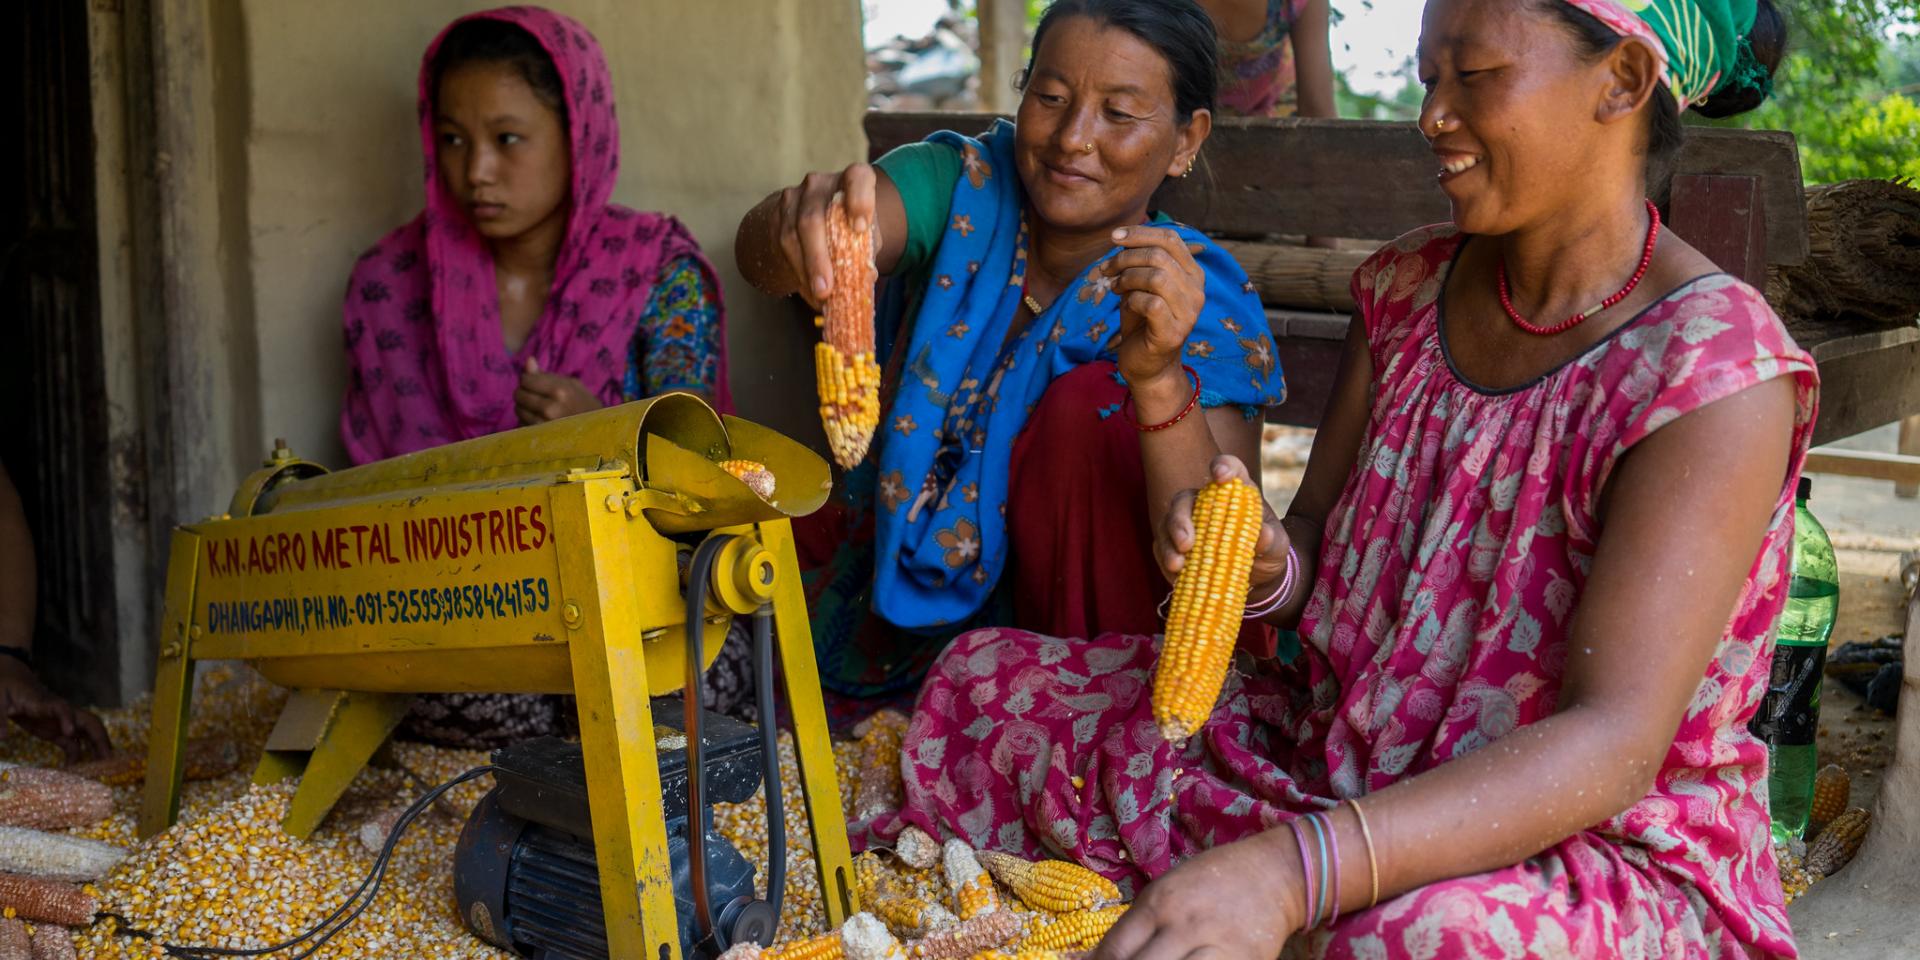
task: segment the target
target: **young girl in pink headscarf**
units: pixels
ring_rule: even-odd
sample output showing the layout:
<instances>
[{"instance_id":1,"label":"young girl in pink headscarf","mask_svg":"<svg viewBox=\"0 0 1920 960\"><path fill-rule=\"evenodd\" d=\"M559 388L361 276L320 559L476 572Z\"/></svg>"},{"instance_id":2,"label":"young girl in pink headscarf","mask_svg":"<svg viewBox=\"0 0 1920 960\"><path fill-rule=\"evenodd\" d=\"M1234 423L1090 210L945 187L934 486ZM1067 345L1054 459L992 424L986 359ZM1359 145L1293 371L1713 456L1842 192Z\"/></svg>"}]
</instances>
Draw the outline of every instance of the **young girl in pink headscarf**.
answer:
<instances>
[{"instance_id":1,"label":"young girl in pink headscarf","mask_svg":"<svg viewBox=\"0 0 1920 960\"><path fill-rule=\"evenodd\" d=\"M343 306L350 379L340 423L350 460L359 464L672 391L690 391L728 410L721 286L692 236L676 218L610 204L620 164L612 82L599 46L582 24L537 7L509 7L455 20L427 49L419 75L419 120L425 160L426 209L359 258ZM480 747L568 729L572 708L560 697L456 694L421 698L405 728L408 735L452 746ZM723 667L713 680L720 704L743 682Z\"/></svg>"},{"instance_id":2,"label":"young girl in pink headscarf","mask_svg":"<svg viewBox=\"0 0 1920 960\"><path fill-rule=\"evenodd\" d=\"M419 76L419 108L426 181L426 209L359 258L343 307L350 375L341 433L353 463L363 463L673 390L686 390L727 405L721 286L688 230L671 216L637 212L610 202L620 165L612 83L599 46L587 30L570 18L535 7L509 7L454 21L427 50Z\"/></svg>"}]
</instances>

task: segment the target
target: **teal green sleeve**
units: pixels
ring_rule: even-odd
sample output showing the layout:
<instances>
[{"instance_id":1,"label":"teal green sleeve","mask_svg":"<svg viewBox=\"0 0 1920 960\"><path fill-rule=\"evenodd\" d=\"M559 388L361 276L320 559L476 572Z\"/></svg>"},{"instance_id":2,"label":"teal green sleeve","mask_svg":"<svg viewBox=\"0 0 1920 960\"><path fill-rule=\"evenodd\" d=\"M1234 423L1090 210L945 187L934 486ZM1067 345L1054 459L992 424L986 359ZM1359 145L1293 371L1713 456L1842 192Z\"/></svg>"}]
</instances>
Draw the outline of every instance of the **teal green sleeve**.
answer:
<instances>
[{"instance_id":1,"label":"teal green sleeve","mask_svg":"<svg viewBox=\"0 0 1920 960\"><path fill-rule=\"evenodd\" d=\"M894 184L902 199L908 225L906 245L894 271L896 275L912 276L922 271L931 263L945 228L954 190L963 170L960 153L947 144L920 142L897 147L875 162Z\"/></svg>"}]
</instances>

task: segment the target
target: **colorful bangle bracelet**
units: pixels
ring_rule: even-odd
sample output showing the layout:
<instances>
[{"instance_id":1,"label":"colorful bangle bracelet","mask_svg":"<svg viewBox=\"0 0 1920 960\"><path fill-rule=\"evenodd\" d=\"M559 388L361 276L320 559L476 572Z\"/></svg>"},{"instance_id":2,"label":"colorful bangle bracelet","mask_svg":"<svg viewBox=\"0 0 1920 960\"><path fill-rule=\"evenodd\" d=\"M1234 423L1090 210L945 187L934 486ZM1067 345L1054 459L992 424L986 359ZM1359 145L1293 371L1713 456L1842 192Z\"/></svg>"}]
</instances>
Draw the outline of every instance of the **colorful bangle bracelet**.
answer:
<instances>
[{"instance_id":1,"label":"colorful bangle bracelet","mask_svg":"<svg viewBox=\"0 0 1920 960\"><path fill-rule=\"evenodd\" d=\"M1171 419L1155 424L1141 424L1134 413L1131 391L1123 402L1122 409L1128 421L1139 431L1145 433L1155 432L1167 429L1179 423L1192 413L1199 403L1201 392L1201 381L1197 371L1184 363L1180 368L1189 375L1193 382L1193 392L1184 408Z\"/></svg>"}]
</instances>

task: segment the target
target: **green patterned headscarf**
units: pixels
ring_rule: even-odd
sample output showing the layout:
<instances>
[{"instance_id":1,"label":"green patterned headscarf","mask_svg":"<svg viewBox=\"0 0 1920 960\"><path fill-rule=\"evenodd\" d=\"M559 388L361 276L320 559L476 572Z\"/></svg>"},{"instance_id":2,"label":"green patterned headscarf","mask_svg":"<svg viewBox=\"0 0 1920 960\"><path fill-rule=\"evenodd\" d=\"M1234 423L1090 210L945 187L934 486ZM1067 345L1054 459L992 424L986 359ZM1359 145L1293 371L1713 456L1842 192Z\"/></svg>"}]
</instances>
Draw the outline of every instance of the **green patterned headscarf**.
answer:
<instances>
[{"instance_id":1,"label":"green patterned headscarf","mask_svg":"<svg viewBox=\"0 0 1920 960\"><path fill-rule=\"evenodd\" d=\"M1623 36L1641 38L1664 55L1663 77L1683 110L1701 102L1714 93L1727 88L1754 88L1770 94L1770 74L1755 58L1747 38L1756 20L1757 0L1565 0L1573 6L1597 18Z\"/></svg>"}]
</instances>

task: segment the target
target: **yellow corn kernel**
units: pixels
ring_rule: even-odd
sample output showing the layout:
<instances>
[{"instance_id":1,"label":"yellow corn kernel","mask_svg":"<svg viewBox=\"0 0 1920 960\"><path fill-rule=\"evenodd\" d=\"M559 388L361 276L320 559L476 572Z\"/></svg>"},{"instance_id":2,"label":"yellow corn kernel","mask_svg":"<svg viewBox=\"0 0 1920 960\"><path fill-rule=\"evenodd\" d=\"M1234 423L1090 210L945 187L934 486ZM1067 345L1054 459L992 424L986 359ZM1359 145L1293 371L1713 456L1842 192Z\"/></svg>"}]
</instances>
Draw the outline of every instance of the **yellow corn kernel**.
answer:
<instances>
[{"instance_id":1,"label":"yellow corn kernel","mask_svg":"<svg viewBox=\"0 0 1920 960\"><path fill-rule=\"evenodd\" d=\"M1035 862L1005 853L981 851L976 856L991 875L1030 907L1059 913L1092 908L1102 903L1120 900L1121 895L1117 887L1103 876L1079 864L1058 860Z\"/></svg>"},{"instance_id":2,"label":"yellow corn kernel","mask_svg":"<svg viewBox=\"0 0 1920 960\"><path fill-rule=\"evenodd\" d=\"M964 921L1000 909L999 895L991 878L981 866L972 848L960 839L951 839L943 846L943 863L949 887L954 899L954 912Z\"/></svg>"},{"instance_id":3,"label":"yellow corn kernel","mask_svg":"<svg viewBox=\"0 0 1920 960\"><path fill-rule=\"evenodd\" d=\"M1173 589L1164 642L1155 670L1152 694L1153 712L1163 737L1172 742L1184 741L1204 725L1223 687L1242 618L1256 544L1264 518L1260 489L1238 481L1211 483L1198 492L1193 505L1194 543Z\"/></svg>"},{"instance_id":4,"label":"yellow corn kernel","mask_svg":"<svg viewBox=\"0 0 1920 960\"><path fill-rule=\"evenodd\" d=\"M1020 942L1020 949L1023 954L1029 950L1058 951L1073 951L1090 949L1097 944L1125 911L1126 905L1117 904L1090 910L1081 910L1060 914L1034 922Z\"/></svg>"}]
</instances>

